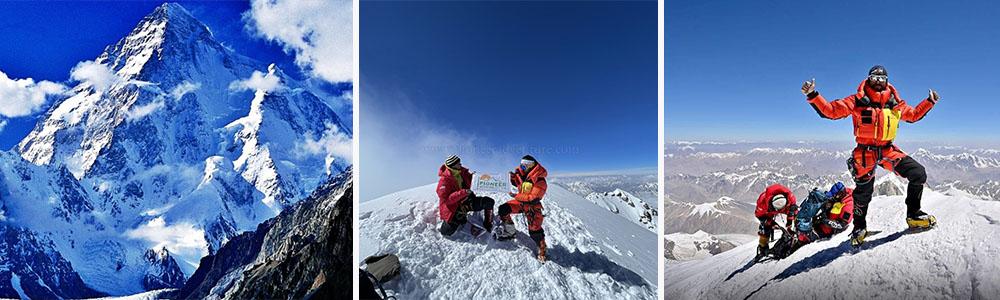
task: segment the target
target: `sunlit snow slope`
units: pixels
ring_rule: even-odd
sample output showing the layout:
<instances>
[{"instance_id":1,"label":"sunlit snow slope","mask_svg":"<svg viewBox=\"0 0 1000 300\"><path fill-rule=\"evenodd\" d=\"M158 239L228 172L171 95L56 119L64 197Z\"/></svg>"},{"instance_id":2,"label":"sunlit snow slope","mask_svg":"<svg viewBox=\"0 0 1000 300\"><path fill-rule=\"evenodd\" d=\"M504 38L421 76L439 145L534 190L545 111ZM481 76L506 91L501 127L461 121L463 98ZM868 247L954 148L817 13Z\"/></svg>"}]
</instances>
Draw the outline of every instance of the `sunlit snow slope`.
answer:
<instances>
[{"instance_id":1,"label":"sunlit snow slope","mask_svg":"<svg viewBox=\"0 0 1000 300\"><path fill-rule=\"evenodd\" d=\"M513 215L519 232L515 240L497 241L488 235L472 236L467 225L450 237L444 237L439 233L438 200L435 190L435 183L395 193L361 204L359 211L359 259L375 254L392 253L400 256L403 273L385 286L400 299L654 299L656 294L657 262L656 234L556 185L550 185L543 201L545 217L544 223L549 261L542 263L535 258L535 245L528 236L526 223L521 215ZM497 205L511 198L505 195L488 195L497 200ZM481 214L470 215L470 223L481 223Z\"/></svg>"}]
</instances>

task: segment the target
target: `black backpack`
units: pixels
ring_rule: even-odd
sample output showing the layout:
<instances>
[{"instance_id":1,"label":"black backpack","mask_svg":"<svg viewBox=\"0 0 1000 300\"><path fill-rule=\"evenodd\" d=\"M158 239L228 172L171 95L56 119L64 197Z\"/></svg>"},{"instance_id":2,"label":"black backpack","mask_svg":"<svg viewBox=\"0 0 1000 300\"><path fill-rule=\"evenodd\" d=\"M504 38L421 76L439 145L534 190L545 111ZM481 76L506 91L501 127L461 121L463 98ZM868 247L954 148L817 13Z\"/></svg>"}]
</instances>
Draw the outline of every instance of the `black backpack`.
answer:
<instances>
[{"instance_id":1,"label":"black backpack","mask_svg":"<svg viewBox=\"0 0 1000 300\"><path fill-rule=\"evenodd\" d=\"M387 296L382 284L391 280L400 274L401 267L399 259L395 254L386 254L378 256L370 256L363 261L367 266L366 270L360 270L359 287L360 299L395 299L395 297ZM385 298L376 293L376 286ZM360 280L363 278L367 280Z\"/></svg>"}]
</instances>

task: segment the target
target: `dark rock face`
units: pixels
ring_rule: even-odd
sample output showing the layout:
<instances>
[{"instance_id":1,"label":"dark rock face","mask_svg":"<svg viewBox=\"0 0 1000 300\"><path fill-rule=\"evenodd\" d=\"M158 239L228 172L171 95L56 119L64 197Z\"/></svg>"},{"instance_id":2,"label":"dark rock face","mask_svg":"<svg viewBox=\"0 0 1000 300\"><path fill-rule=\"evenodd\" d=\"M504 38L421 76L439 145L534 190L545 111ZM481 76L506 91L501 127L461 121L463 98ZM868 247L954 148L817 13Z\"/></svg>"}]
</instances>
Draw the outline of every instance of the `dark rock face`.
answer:
<instances>
[{"instance_id":1,"label":"dark rock face","mask_svg":"<svg viewBox=\"0 0 1000 300\"><path fill-rule=\"evenodd\" d=\"M227 283L221 282L224 276L232 272L252 263L259 253L265 235L271 227L273 218L259 225L255 231L245 232L234 237L213 255L202 258L196 271L178 292L177 299L200 299L208 295L215 286Z\"/></svg>"},{"instance_id":2,"label":"dark rock face","mask_svg":"<svg viewBox=\"0 0 1000 300\"><path fill-rule=\"evenodd\" d=\"M232 299L281 299L324 298L346 299L351 297L351 265L353 193L352 170L348 169L323 184L307 198L286 209L278 216L259 225L256 231L243 233L227 243L214 255L203 258L199 268L178 293L177 298L184 299L202 298L214 293Z\"/></svg>"},{"instance_id":3,"label":"dark rock face","mask_svg":"<svg viewBox=\"0 0 1000 300\"><path fill-rule=\"evenodd\" d=\"M54 248L52 242L37 236L31 231L6 224L1 224L0 229L0 298L20 298L17 288L23 291L25 296L35 299L74 298L88 298L106 296L106 294L94 290L86 286L79 275L72 267ZM18 286L14 286L16 280Z\"/></svg>"},{"instance_id":4,"label":"dark rock face","mask_svg":"<svg viewBox=\"0 0 1000 300\"><path fill-rule=\"evenodd\" d=\"M144 254L144 258L149 264L152 271L147 273L142 280L143 289L150 290L169 288L179 288L183 286L184 280L184 275L174 259L170 255L166 248L159 250L148 249Z\"/></svg>"}]
</instances>

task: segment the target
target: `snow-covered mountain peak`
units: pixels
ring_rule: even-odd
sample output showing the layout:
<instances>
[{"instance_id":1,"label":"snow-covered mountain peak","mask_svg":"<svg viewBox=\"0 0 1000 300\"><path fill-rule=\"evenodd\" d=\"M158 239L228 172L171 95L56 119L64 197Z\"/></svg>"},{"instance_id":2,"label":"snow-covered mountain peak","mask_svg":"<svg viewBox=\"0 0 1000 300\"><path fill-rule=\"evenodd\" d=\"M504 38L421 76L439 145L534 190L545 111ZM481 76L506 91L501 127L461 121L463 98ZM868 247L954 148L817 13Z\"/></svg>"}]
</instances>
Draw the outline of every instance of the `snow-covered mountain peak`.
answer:
<instances>
[{"instance_id":1,"label":"snow-covered mountain peak","mask_svg":"<svg viewBox=\"0 0 1000 300\"><path fill-rule=\"evenodd\" d=\"M155 62L164 62L168 65L176 68L182 66L171 63L179 61L196 61L207 58L204 54L213 52L230 54L213 35L207 26L194 17L183 7L176 3L164 3L142 19L134 29L116 44L108 46L95 62L105 65L119 76L126 79L146 80L149 72L144 69L166 67L155 65ZM214 51L204 51L209 49Z\"/></svg>"},{"instance_id":2,"label":"snow-covered mountain peak","mask_svg":"<svg viewBox=\"0 0 1000 300\"><path fill-rule=\"evenodd\" d=\"M204 25L178 4L168 2L142 19L130 34L108 48L93 61L80 63L71 76L80 82L70 94L56 100L36 126L10 153L0 155L0 193L8 195L1 217L24 221L24 227L52 237L53 242L89 286L110 294L134 293L161 284L175 286L184 280L180 270L192 271L201 255L214 252L241 231L248 230L306 196L332 174L338 174L350 165L351 133L327 103L275 66L255 61L222 46ZM144 257L147 249L167 245L170 252L167 261L156 255ZM273 90L262 87L261 79L285 88Z\"/></svg>"}]
</instances>

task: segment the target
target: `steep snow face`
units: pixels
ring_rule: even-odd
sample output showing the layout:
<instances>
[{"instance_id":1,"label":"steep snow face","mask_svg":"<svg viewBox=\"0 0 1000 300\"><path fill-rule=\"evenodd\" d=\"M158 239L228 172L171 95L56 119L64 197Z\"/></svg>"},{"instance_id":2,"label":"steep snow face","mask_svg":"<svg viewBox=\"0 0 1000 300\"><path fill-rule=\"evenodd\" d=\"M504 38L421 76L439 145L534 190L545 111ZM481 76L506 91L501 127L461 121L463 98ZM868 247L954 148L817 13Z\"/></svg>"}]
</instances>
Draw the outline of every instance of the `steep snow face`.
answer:
<instances>
[{"instance_id":1,"label":"steep snow face","mask_svg":"<svg viewBox=\"0 0 1000 300\"><path fill-rule=\"evenodd\" d=\"M937 216L938 228L926 231L911 231L906 229L904 196L876 196L871 203L868 220L869 230L879 231L857 250L852 247L847 233L842 233L830 239L806 245L786 259L749 265L755 254L755 243L749 243L710 258L665 266L664 274L664 294L681 299L786 299L865 298L888 299L927 298L958 299L991 299L1000 293L1000 287L995 284L1000 278L1000 244L991 241L1000 234L1000 203L946 195L927 189L923 193L923 210Z\"/></svg>"},{"instance_id":2,"label":"steep snow face","mask_svg":"<svg viewBox=\"0 0 1000 300\"><path fill-rule=\"evenodd\" d=\"M262 202L277 211L295 199L300 199L329 175L342 173L350 164L350 149L343 149L342 157L331 156L325 147L331 143L349 146L351 133L330 108L313 94L303 90L282 89L275 91L257 90L251 104L249 114L228 124L225 129L233 132L233 145L226 150L239 155L235 159L235 169L249 182L266 195ZM271 64L268 75L283 78L279 69ZM280 81L281 86L287 85L286 81Z\"/></svg>"},{"instance_id":3,"label":"steep snow face","mask_svg":"<svg viewBox=\"0 0 1000 300\"><path fill-rule=\"evenodd\" d=\"M274 68L240 55L222 46L209 29L178 4L166 3L141 20L134 30L91 62L82 62L74 73L84 72L69 96L56 101L32 132L10 153L0 154L6 206L4 214L27 228L52 237L57 250L70 261L90 287L115 295L130 294L154 288L179 286L176 267L191 275L201 258L216 251L231 238L276 215L283 208L303 198L331 174L337 174L350 164L351 133L329 106L306 86ZM266 74L279 83L270 87L240 83Z\"/></svg>"},{"instance_id":4,"label":"steep snow face","mask_svg":"<svg viewBox=\"0 0 1000 300\"><path fill-rule=\"evenodd\" d=\"M655 281L657 277L655 233L610 212L557 185L551 185L542 201L545 215L544 223L549 261L542 263L535 258L536 247L527 234L527 225L522 215L513 215L518 232L516 240L496 241L486 234L476 238L469 233L469 226L465 225L451 237L444 237L439 233L438 200L435 191L436 185L432 184L395 193L361 204L359 211L359 257L392 252L401 258L402 274L385 285L401 299L483 299L500 297L510 299L654 299L656 295ZM482 216L478 213L470 216L470 223L482 223ZM489 196L501 203L510 197L498 194Z\"/></svg>"},{"instance_id":5,"label":"steep snow face","mask_svg":"<svg viewBox=\"0 0 1000 300\"><path fill-rule=\"evenodd\" d=\"M65 167L38 166L22 159L14 152L0 152L0 198L3 204L0 208L3 223L26 228L50 239L50 256L68 260L66 272L77 272L87 286L106 293L132 293L145 290L146 283L154 283L143 278L156 279L156 283L148 286L175 287L183 283L183 277L177 264L165 248L155 260L143 259L147 246L142 242L124 238L122 233L115 230L107 213L96 209L90 202L90 191L82 187ZM30 263L20 260L24 257L12 257L13 263ZM0 246L9 245L11 241L0 241Z\"/></svg>"},{"instance_id":6,"label":"steep snow face","mask_svg":"<svg viewBox=\"0 0 1000 300\"><path fill-rule=\"evenodd\" d=\"M658 213L656 208L651 206L638 197L620 189L615 189L614 191L601 193L592 193L586 196L586 199L604 208L654 232L657 230Z\"/></svg>"},{"instance_id":7,"label":"steep snow face","mask_svg":"<svg viewBox=\"0 0 1000 300\"><path fill-rule=\"evenodd\" d=\"M168 3L161 6L143 19L130 34L105 50L90 66L94 73L107 73L106 78L82 80L73 90L73 96L57 101L36 128L16 147L24 158L37 164L69 163L79 179L94 168L101 152L131 150L132 161L143 161L145 167L178 156L183 159L201 159L215 148L206 132L246 112L249 93L231 93L228 89L230 82L250 76L253 70L263 68L261 64L227 50L213 37L207 27L194 18L180 5ZM105 173L121 168L108 160ZM144 133L139 137L129 131ZM117 143L121 149L113 149Z\"/></svg>"},{"instance_id":8,"label":"steep snow face","mask_svg":"<svg viewBox=\"0 0 1000 300\"><path fill-rule=\"evenodd\" d=\"M39 299L96 297L105 295L86 286L78 274L66 260L56 251L52 242L32 231L12 226L7 223L0 223L0 297L7 298L32 298Z\"/></svg>"}]
</instances>

